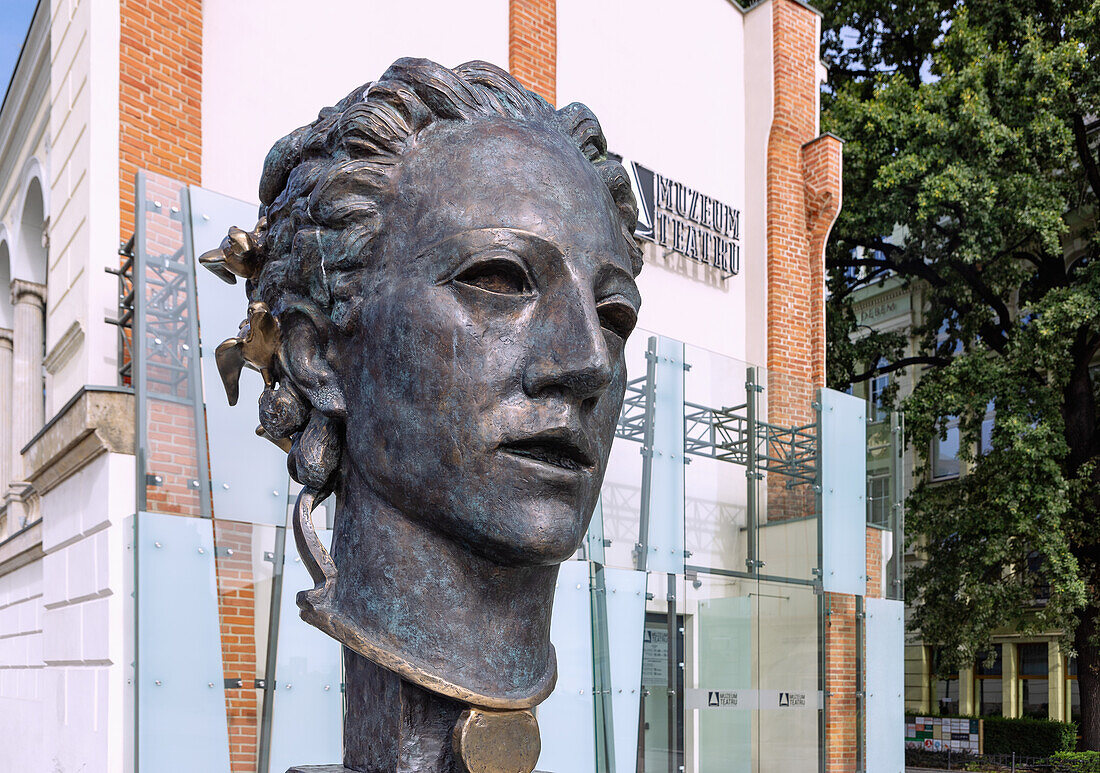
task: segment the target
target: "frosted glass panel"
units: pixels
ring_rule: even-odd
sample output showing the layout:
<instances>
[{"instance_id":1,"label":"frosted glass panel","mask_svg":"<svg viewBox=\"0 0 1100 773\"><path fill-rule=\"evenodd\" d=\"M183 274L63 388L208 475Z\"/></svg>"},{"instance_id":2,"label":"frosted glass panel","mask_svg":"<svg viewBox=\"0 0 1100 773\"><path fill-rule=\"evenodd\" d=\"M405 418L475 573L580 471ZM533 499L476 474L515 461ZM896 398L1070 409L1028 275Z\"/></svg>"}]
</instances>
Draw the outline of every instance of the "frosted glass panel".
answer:
<instances>
[{"instance_id":1,"label":"frosted glass panel","mask_svg":"<svg viewBox=\"0 0 1100 773\"><path fill-rule=\"evenodd\" d=\"M655 401L652 460L652 484L649 501L648 555L646 569L655 572L683 574L684 568L684 343L659 335L657 342L655 377Z\"/></svg>"},{"instance_id":2,"label":"frosted glass panel","mask_svg":"<svg viewBox=\"0 0 1100 773\"><path fill-rule=\"evenodd\" d=\"M549 698L537 708L537 715L542 741L542 750L536 770L546 773L595 773L595 712L592 692L593 671L592 622L589 588L589 563L585 561L567 561L561 565L555 594L550 638L556 649L558 670L557 686Z\"/></svg>"},{"instance_id":3,"label":"frosted glass panel","mask_svg":"<svg viewBox=\"0 0 1100 773\"><path fill-rule=\"evenodd\" d=\"M705 694L704 708L694 709L688 706L698 727L697 765L699 773L748 773L751 769L752 750L750 733L752 721L752 711L747 709L740 700L735 708L730 706L730 692L748 693L753 686L751 668L753 657L751 640L752 626L752 599L743 595L721 597L725 593L744 593L755 584L714 581L707 584L701 595L715 595L716 597L700 599L697 609L696 635L698 644L697 681L695 687Z\"/></svg>"},{"instance_id":4,"label":"frosted glass panel","mask_svg":"<svg viewBox=\"0 0 1100 773\"><path fill-rule=\"evenodd\" d=\"M289 481L286 466L286 454L271 442L254 434L258 424L257 403L263 388L262 378L254 371L246 369L241 373L238 405L230 408L214 359L215 349L220 342L236 335L247 308L243 278L232 286L196 264L196 273L203 390L209 441L214 516L218 518L280 525L285 524ZM232 225L249 230L256 221L257 206L192 186L189 190L191 217L191 242L196 256L217 247Z\"/></svg>"},{"instance_id":5,"label":"frosted glass panel","mask_svg":"<svg viewBox=\"0 0 1100 773\"><path fill-rule=\"evenodd\" d=\"M868 598L865 603L866 619L866 711L867 773L904 773L904 671L901 667L904 651L904 606L902 601Z\"/></svg>"},{"instance_id":6,"label":"frosted glass panel","mask_svg":"<svg viewBox=\"0 0 1100 773\"><path fill-rule=\"evenodd\" d=\"M229 770L229 748L220 642L212 522L207 519L142 512L137 515L136 553L137 571L137 722L138 770L164 773Z\"/></svg>"},{"instance_id":7,"label":"frosted glass panel","mask_svg":"<svg viewBox=\"0 0 1100 773\"><path fill-rule=\"evenodd\" d=\"M866 592L866 502L866 449L865 403L863 399L824 388L820 392L821 414L820 448L821 474L823 587L825 591L863 596Z\"/></svg>"},{"instance_id":8,"label":"frosted glass panel","mask_svg":"<svg viewBox=\"0 0 1100 773\"><path fill-rule=\"evenodd\" d=\"M289 545L283 570L276 662L276 678L272 715L270 771L283 771L293 764L330 764L342 758L342 740L341 647L336 641L300 619L296 602L297 593L314 585L293 547ZM331 532L319 530L318 535L326 546L331 540Z\"/></svg>"},{"instance_id":9,"label":"frosted glass panel","mask_svg":"<svg viewBox=\"0 0 1100 773\"><path fill-rule=\"evenodd\" d=\"M610 655L615 773L631 773L636 770L642 660L642 646L645 617L646 573L622 569L605 569L607 609L607 627Z\"/></svg>"}]
</instances>

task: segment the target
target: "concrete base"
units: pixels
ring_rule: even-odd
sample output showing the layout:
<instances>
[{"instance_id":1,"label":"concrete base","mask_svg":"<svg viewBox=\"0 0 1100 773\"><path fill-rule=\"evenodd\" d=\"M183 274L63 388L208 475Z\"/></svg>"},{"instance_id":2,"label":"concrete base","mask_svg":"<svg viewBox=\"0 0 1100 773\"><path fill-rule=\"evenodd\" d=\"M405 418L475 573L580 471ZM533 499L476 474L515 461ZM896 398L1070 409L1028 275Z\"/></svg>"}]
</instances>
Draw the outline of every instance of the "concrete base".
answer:
<instances>
[{"instance_id":1,"label":"concrete base","mask_svg":"<svg viewBox=\"0 0 1100 773\"><path fill-rule=\"evenodd\" d=\"M318 765L296 766L288 769L286 773L355 773L357 772L338 764L331 765Z\"/></svg>"}]
</instances>

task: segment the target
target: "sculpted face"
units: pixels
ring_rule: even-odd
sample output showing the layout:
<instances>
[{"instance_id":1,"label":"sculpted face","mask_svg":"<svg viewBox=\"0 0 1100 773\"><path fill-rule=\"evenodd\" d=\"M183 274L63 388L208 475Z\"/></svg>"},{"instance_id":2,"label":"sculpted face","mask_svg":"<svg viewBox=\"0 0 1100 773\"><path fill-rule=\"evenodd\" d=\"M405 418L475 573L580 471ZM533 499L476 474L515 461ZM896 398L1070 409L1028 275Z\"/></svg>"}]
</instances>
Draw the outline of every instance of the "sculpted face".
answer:
<instances>
[{"instance_id":1,"label":"sculpted face","mask_svg":"<svg viewBox=\"0 0 1100 773\"><path fill-rule=\"evenodd\" d=\"M634 326L640 301L614 203L594 168L564 136L522 124L494 118L430 126L400 162L367 267L358 273L356 292L365 299L350 335L338 341L332 357L348 403L345 470L413 520L442 533L492 561L505 565L548 564L564 560L579 547L599 492L625 389L624 342Z\"/></svg>"}]
</instances>

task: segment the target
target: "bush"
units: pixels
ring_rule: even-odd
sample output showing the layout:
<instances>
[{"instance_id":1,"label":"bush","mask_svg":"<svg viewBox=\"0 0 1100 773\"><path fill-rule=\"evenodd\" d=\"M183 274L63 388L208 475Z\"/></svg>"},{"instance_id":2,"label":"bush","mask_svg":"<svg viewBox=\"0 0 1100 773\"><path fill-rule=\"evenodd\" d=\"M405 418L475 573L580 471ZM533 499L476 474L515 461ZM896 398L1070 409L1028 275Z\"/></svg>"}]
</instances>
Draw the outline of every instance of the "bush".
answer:
<instances>
[{"instance_id":1,"label":"bush","mask_svg":"<svg viewBox=\"0 0 1100 773\"><path fill-rule=\"evenodd\" d=\"M964 765L976 758L965 752L951 752L949 756L947 751L929 751L921 749L905 749L905 763L907 767L916 767L942 769L947 769L950 762L953 769L962 771ZM1076 769L1072 773L1077 773Z\"/></svg>"},{"instance_id":2,"label":"bush","mask_svg":"<svg viewBox=\"0 0 1100 773\"><path fill-rule=\"evenodd\" d=\"M1053 754L1050 759L1055 771L1059 773L1100 773L1100 752L1068 752L1064 751Z\"/></svg>"},{"instance_id":3,"label":"bush","mask_svg":"<svg viewBox=\"0 0 1100 773\"><path fill-rule=\"evenodd\" d=\"M989 754L1015 754L1031 757L1047 757L1060 752L1072 752L1076 747L1076 739L1077 729L1076 724L1029 718L984 717L984 753Z\"/></svg>"}]
</instances>

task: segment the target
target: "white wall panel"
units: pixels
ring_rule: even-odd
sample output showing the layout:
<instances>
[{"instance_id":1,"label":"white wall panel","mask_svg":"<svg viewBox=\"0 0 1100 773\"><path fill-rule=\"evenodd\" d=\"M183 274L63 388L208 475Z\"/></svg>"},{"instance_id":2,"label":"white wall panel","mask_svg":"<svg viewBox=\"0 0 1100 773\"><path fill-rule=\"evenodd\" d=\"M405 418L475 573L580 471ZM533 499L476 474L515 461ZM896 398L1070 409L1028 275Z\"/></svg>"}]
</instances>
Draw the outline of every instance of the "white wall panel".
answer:
<instances>
[{"instance_id":1,"label":"white wall panel","mask_svg":"<svg viewBox=\"0 0 1100 773\"><path fill-rule=\"evenodd\" d=\"M746 209L745 144L744 14L727 0L707 0L678 4L655 0L616 0L594 3L583 0L558 0L557 98L560 105L579 100L591 107L599 119L613 151L742 211L742 228L764 217L765 212ZM742 273L722 282L715 271L683 258L666 264L661 256L649 261L638 279L644 301L638 326L740 359L748 357L748 336L766 337L764 321L746 319L746 263L763 260L763 254L749 253L742 237Z\"/></svg>"},{"instance_id":2,"label":"white wall panel","mask_svg":"<svg viewBox=\"0 0 1100 773\"><path fill-rule=\"evenodd\" d=\"M218 0L203 3L202 184L210 189L245 200L255 200L263 161L274 140L315 119L320 108L335 103L359 85L378 78L395 59L405 56L426 57L449 67L477 58L508 68L508 0L472 0L468 2L364 3L357 0L333 0L314 13L303 14L298 0Z\"/></svg>"}]
</instances>

